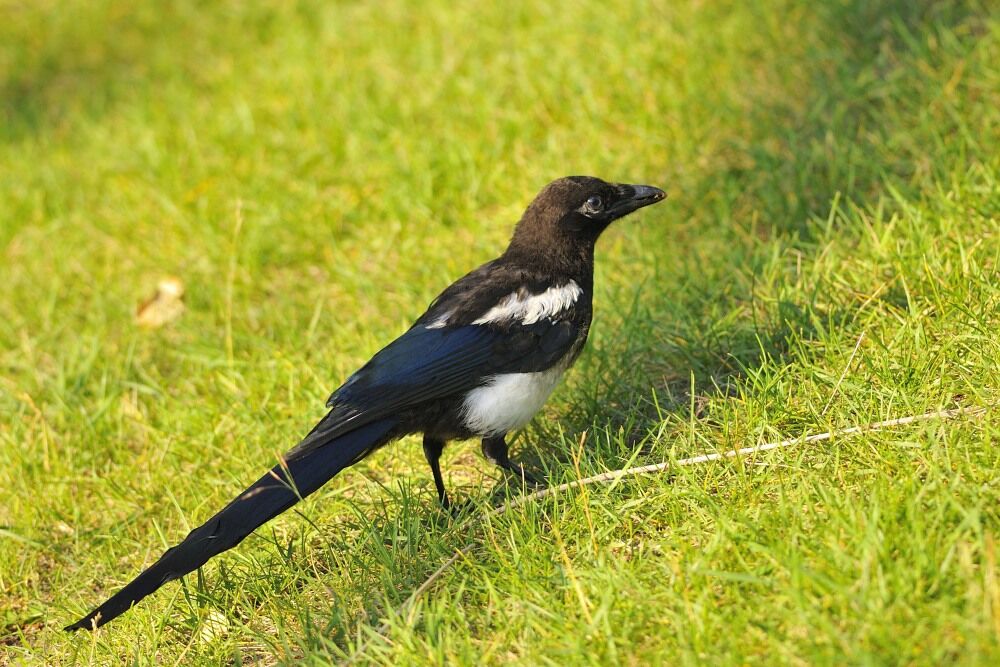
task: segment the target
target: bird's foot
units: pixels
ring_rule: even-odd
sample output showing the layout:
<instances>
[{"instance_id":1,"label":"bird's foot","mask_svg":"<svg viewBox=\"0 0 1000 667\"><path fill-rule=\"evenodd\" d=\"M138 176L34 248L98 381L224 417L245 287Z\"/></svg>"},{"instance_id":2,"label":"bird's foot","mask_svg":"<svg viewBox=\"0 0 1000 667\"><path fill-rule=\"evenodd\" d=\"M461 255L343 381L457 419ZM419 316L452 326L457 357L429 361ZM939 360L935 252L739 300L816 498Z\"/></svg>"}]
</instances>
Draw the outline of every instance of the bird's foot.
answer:
<instances>
[{"instance_id":1,"label":"bird's foot","mask_svg":"<svg viewBox=\"0 0 1000 667\"><path fill-rule=\"evenodd\" d=\"M448 496L444 496L440 501L441 508L448 513L454 518L459 518L475 508L475 503L471 500L467 499L456 502L452 502Z\"/></svg>"}]
</instances>

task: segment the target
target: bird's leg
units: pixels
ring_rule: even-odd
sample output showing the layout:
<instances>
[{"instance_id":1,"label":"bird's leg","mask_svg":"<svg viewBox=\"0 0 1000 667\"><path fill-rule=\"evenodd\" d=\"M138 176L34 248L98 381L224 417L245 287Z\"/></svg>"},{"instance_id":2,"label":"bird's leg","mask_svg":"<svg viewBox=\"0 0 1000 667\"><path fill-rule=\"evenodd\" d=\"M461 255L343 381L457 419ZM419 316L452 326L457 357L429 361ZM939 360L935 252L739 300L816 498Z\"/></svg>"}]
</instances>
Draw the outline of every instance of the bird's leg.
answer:
<instances>
[{"instance_id":1,"label":"bird's leg","mask_svg":"<svg viewBox=\"0 0 1000 667\"><path fill-rule=\"evenodd\" d=\"M526 482L533 485L538 486L542 483L535 477L526 471L523 466L511 462L508 455L508 446L505 440L505 435L487 437L482 439L482 452L485 458L502 468L514 474Z\"/></svg>"},{"instance_id":2,"label":"bird's leg","mask_svg":"<svg viewBox=\"0 0 1000 667\"><path fill-rule=\"evenodd\" d=\"M423 451L432 471L435 484L441 505L446 509L450 509L450 502L446 492L440 467L440 458L445 445L445 441L425 435L423 442Z\"/></svg>"}]
</instances>

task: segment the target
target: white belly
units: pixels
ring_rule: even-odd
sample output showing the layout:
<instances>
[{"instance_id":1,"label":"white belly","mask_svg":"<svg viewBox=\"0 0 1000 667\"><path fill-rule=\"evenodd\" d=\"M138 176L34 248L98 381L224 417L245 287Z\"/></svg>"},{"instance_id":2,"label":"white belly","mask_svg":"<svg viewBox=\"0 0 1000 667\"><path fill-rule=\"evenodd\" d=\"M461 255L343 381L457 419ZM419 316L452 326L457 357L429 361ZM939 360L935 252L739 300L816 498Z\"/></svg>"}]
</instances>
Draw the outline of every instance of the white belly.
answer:
<instances>
[{"instance_id":1,"label":"white belly","mask_svg":"<svg viewBox=\"0 0 1000 667\"><path fill-rule=\"evenodd\" d=\"M532 373L513 373L493 376L485 385L469 392L464 399L463 414L465 425L474 433L481 436L499 435L523 426L537 413L560 380L568 364L559 363L548 370Z\"/></svg>"}]
</instances>

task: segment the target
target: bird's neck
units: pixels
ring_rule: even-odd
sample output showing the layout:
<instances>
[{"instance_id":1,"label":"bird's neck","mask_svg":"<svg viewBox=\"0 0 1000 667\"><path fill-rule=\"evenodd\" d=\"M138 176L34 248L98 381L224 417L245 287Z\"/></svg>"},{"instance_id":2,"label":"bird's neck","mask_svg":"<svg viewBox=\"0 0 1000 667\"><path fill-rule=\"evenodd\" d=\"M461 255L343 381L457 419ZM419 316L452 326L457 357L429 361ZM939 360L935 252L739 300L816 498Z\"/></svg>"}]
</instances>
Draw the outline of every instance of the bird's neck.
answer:
<instances>
[{"instance_id":1,"label":"bird's neck","mask_svg":"<svg viewBox=\"0 0 1000 667\"><path fill-rule=\"evenodd\" d=\"M543 274L548 277L572 280L585 289L590 289L593 285L594 261L594 245L570 244L557 246L535 247L529 245L512 243L503 255L505 260L529 272Z\"/></svg>"}]
</instances>

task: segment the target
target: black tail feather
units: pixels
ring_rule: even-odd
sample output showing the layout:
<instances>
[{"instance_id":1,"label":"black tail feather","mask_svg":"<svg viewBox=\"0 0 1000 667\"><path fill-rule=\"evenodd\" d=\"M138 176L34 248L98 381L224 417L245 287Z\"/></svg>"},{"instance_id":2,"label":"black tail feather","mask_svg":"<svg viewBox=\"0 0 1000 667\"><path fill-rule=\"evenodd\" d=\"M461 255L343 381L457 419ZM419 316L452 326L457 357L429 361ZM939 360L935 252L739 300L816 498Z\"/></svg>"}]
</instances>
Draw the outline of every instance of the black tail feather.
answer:
<instances>
[{"instance_id":1,"label":"black tail feather","mask_svg":"<svg viewBox=\"0 0 1000 667\"><path fill-rule=\"evenodd\" d=\"M195 570L216 555L234 547L258 527L315 491L340 471L356 462L388 440L395 424L390 420L381 420L366 425L336 438L327 444L286 461L287 470L277 465L201 526L191 531L181 543L166 551L156 562L98 608L65 629L70 631L100 627L128 610L135 604L168 582ZM288 472L293 482L288 482Z\"/></svg>"}]
</instances>

